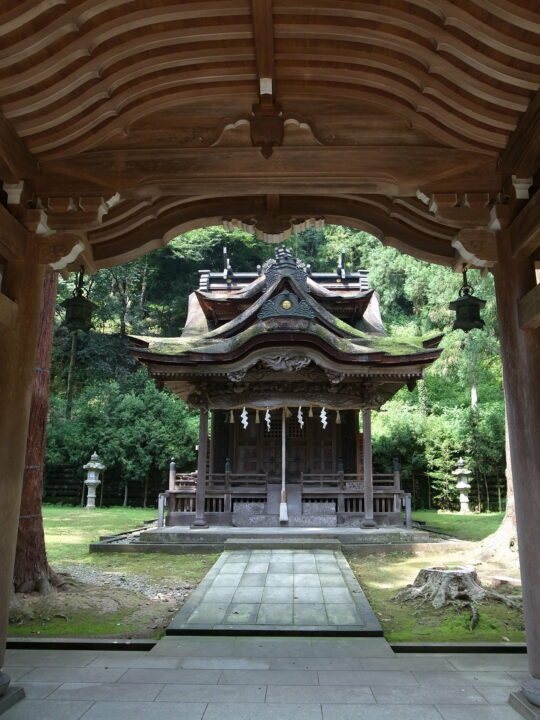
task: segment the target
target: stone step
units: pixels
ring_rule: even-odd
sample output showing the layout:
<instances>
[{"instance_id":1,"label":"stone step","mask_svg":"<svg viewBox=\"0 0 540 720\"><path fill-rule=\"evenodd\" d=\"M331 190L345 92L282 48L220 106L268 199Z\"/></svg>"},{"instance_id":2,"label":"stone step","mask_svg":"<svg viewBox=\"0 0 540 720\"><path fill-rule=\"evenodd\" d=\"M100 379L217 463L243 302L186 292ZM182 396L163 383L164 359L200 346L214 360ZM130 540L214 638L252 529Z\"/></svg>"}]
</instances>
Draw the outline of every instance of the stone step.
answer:
<instances>
[{"instance_id":1,"label":"stone step","mask_svg":"<svg viewBox=\"0 0 540 720\"><path fill-rule=\"evenodd\" d=\"M241 538L227 539L224 543L224 550L231 550L248 549L252 550L281 549L299 549L303 550L312 549L323 549L336 550L340 551L342 547L341 541L334 538L319 539L306 537L302 538L298 538L277 537L275 538Z\"/></svg>"}]
</instances>

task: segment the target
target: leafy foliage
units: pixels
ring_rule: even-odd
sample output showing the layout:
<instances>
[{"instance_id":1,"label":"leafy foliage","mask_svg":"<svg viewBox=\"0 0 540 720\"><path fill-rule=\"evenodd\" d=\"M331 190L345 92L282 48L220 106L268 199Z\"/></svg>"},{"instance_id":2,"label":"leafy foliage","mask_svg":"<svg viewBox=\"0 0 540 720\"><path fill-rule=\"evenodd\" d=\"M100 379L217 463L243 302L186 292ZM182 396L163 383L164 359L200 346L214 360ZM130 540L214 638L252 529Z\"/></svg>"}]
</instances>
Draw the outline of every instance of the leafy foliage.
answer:
<instances>
[{"instance_id":1,"label":"leafy foliage","mask_svg":"<svg viewBox=\"0 0 540 720\"><path fill-rule=\"evenodd\" d=\"M449 332L453 316L447 304L457 296L462 278L446 268L419 261L386 247L367 233L331 225L323 230L310 229L291 237L287 245L316 271L334 271L342 248L346 250L347 269L368 268L370 284L380 294L382 315L389 333L403 337L442 334L443 354L413 391L401 390L373 420L375 470L389 472L394 457L401 457L403 482L406 489L420 488L415 495L416 506L455 507L455 482L451 472L462 455L473 472L473 504L487 510L490 501L487 487L504 477L504 410L494 290L491 277L470 272L469 281L476 285L475 294L486 299L485 331ZM222 246L226 246L234 272L252 271L273 253L273 248L247 233L215 227L195 230L172 240L167 247L123 266L99 271L90 281L89 297L98 305L95 322L97 330L80 336L77 355L73 420L69 422L62 416L71 338L65 328L58 327L55 342L52 385L53 395L47 460L51 463L84 463L94 448L125 478L139 482L150 472L164 471L168 458L174 454L179 468L193 468L196 419L180 400L166 392L157 392L144 371L137 369L128 351L126 333L179 336L185 321L189 293L197 286L199 269L222 270ZM63 282L60 289L59 301L71 293L71 284Z\"/></svg>"}]
</instances>

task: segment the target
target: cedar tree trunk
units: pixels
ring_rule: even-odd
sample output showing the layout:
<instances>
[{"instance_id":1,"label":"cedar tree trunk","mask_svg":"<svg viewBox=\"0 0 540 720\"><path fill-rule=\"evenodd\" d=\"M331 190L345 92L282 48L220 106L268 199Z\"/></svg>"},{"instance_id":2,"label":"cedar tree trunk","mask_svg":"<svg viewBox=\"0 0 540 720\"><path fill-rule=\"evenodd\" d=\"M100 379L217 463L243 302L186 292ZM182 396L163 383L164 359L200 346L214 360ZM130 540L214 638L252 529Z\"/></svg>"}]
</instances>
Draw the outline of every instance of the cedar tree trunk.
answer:
<instances>
[{"instance_id":1,"label":"cedar tree trunk","mask_svg":"<svg viewBox=\"0 0 540 720\"><path fill-rule=\"evenodd\" d=\"M14 573L14 592L29 592L36 591L44 593L52 591L51 584L57 584L57 579L47 562L41 509L43 488L43 473L45 442L49 400L50 368L57 283L57 274L51 272L46 275L43 288L43 296L35 364L36 369L34 377L22 493Z\"/></svg>"}]
</instances>

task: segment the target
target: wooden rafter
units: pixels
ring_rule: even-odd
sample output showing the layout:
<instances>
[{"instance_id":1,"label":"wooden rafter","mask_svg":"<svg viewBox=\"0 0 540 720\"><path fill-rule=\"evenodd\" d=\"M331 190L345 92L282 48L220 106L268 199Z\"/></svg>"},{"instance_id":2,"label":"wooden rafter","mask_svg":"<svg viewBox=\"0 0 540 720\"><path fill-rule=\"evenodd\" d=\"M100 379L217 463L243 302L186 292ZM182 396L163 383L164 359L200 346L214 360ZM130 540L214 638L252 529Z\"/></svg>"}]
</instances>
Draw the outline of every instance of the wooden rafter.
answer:
<instances>
[{"instance_id":1,"label":"wooden rafter","mask_svg":"<svg viewBox=\"0 0 540 720\"><path fill-rule=\"evenodd\" d=\"M272 0L251 0L253 31L253 38L255 50L257 71L259 83L259 94L273 94L274 70L274 46Z\"/></svg>"}]
</instances>

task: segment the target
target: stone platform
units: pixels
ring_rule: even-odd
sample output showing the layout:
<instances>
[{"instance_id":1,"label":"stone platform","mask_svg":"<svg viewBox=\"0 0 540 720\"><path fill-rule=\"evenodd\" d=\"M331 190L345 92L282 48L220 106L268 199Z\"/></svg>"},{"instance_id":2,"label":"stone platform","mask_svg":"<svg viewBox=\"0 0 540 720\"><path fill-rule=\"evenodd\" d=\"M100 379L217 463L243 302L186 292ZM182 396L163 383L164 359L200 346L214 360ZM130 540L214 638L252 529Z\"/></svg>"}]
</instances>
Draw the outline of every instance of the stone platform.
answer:
<instances>
[{"instance_id":1,"label":"stone platform","mask_svg":"<svg viewBox=\"0 0 540 720\"><path fill-rule=\"evenodd\" d=\"M205 529L193 529L185 527L174 526L154 529L141 532L131 538L115 539L108 539L90 545L90 552L156 552L173 554L185 552L219 552L232 547L248 547L266 549L310 549L326 547L328 549L340 549L344 551L361 551L366 548L371 552L390 545L398 545L405 550L424 550L427 545L436 545L438 540L425 531L391 527L364 529L353 527L322 528L318 527L303 528L261 527L256 528L212 526Z\"/></svg>"},{"instance_id":2,"label":"stone platform","mask_svg":"<svg viewBox=\"0 0 540 720\"><path fill-rule=\"evenodd\" d=\"M320 549L316 550L243 550L224 552L202 582L189 598L167 629L167 635L199 634L203 633L240 635L245 634L315 634L370 636L382 636L382 630L362 590L342 553L334 550Z\"/></svg>"}]
</instances>

